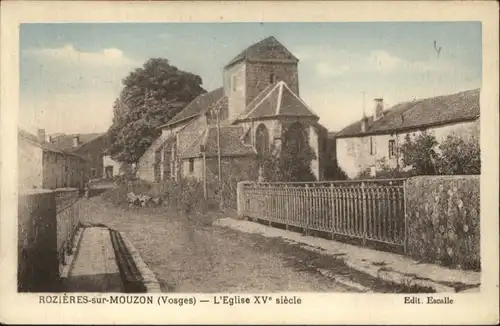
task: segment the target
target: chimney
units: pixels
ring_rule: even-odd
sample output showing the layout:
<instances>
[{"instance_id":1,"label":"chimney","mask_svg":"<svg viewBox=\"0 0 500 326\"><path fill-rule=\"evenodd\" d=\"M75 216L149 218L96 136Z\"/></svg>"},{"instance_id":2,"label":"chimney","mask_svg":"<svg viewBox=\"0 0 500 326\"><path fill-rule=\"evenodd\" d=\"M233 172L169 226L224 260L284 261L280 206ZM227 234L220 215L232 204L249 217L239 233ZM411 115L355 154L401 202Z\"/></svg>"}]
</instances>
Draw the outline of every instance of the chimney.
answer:
<instances>
[{"instance_id":1,"label":"chimney","mask_svg":"<svg viewBox=\"0 0 500 326\"><path fill-rule=\"evenodd\" d=\"M73 139L73 147L78 147L80 143L80 140L78 135L76 136L74 136Z\"/></svg>"},{"instance_id":2,"label":"chimney","mask_svg":"<svg viewBox=\"0 0 500 326\"><path fill-rule=\"evenodd\" d=\"M373 118L374 116L374 121L379 120L383 115L383 108L384 110L383 99L381 98L375 98L374 101L374 113Z\"/></svg>"},{"instance_id":3,"label":"chimney","mask_svg":"<svg viewBox=\"0 0 500 326\"><path fill-rule=\"evenodd\" d=\"M45 129L38 129L37 135L38 137L38 141L42 143L43 143L47 140L46 139Z\"/></svg>"},{"instance_id":4,"label":"chimney","mask_svg":"<svg viewBox=\"0 0 500 326\"><path fill-rule=\"evenodd\" d=\"M361 120L361 132L366 132L368 120L367 116L364 113L363 116Z\"/></svg>"}]
</instances>

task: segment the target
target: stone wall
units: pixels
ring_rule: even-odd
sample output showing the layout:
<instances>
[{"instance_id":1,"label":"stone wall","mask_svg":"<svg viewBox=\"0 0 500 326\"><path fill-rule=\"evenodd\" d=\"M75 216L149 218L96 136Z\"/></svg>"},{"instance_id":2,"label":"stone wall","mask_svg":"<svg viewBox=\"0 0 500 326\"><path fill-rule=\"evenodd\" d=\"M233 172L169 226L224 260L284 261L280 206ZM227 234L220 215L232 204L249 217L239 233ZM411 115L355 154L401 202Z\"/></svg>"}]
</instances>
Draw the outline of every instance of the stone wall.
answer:
<instances>
[{"instance_id":1,"label":"stone wall","mask_svg":"<svg viewBox=\"0 0 500 326\"><path fill-rule=\"evenodd\" d=\"M295 63L248 62L246 68L246 105L250 102L271 83L270 77L272 73L276 76L276 81L280 80L284 81L295 94L299 95L299 84L297 64Z\"/></svg>"},{"instance_id":2,"label":"stone wall","mask_svg":"<svg viewBox=\"0 0 500 326\"><path fill-rule=\"evenodd\" d=\"M415 259L425 262L435 263L456 268L480 270L480 176L420 176L408 179L405 190L406 194L407 234L407 252Z\"/></svg>"},{"instance_id":3,"label":"stone wall","mask_svg":"<svg viewBox=\"0 0 500 326\"><path fill-rule=\"evenodd\" d=\"M206 119L204 115L201 115L194 119L181 130L177 133L177 148L179 154L183 153L187 148L190 145L203 133L205 132L207 125Z\"/></svg>"},{"instance_id":4,"label":"stone wall","mask_svg":"<svg viewBox=\"0 0 500 326\"><path fill-rule=\"evenodd\" d=\"M57 292L53 290L57 286L57 282L59 274L59 266L57 248L57 232L56 205L54 192L45 190L32 191L21 193L18 198L18 292Z\"/></svg>"},{"instance_id":5,"label":"stone wall","mask_svg":"<svg viewBox=\"0 0 500 326\"><path fill-rule=\"evenodd\" d=\"M228 117L230 121L237 117L243 113L246 107L245 97L246 95L246 81L245 83L246 64L242 62L225 69L223 73L224 94L228 97L229 114Z\"/></svg>"},{"instance_id":6,"label":"stone wall","mask_svg":"<svg viewBox=\"0 0 500 326\"><path fill-rule=\"evenodd\" d=\"M38 188L43 188L43 173L42 169L43 163L43 153L42 148L26 140L26 141L20 138L18 144L18 184L21 189Z\"/></svg>"}]
</instances>

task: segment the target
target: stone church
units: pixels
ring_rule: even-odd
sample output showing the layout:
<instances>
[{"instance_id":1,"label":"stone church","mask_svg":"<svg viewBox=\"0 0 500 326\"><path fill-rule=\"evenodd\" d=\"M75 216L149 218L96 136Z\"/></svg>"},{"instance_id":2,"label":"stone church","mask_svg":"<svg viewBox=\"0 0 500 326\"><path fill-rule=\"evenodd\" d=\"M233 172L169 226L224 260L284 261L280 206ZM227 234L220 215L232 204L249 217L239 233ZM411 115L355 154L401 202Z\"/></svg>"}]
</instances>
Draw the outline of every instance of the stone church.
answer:
<instances>
[{"instance_id":1,"label":"stone church","mask_svg":"<svg viewBox=\"0 0 500 326\"><path fill-rule=\"evenodd\" d=\"M311 163L311 169L317 180L322 180L322 160L326 139L327 130L318 123L319 117L299 96L299 88L298 59L275 38L271 36L248 47L230 61L223 69L223 86L197 97L165 125L161 126L162 134L156 139L137 164L138 177L145 180L156 182L163 180L191 177L200 180L209 176L217 176L219 172L223 177L238 172L248 173L258 154L264 154L272 149L278 150L284 140L293 139L299 149L307 143L317 156ZM248 174L242 178L253 178Z\"/></svg>"}]
</instances>

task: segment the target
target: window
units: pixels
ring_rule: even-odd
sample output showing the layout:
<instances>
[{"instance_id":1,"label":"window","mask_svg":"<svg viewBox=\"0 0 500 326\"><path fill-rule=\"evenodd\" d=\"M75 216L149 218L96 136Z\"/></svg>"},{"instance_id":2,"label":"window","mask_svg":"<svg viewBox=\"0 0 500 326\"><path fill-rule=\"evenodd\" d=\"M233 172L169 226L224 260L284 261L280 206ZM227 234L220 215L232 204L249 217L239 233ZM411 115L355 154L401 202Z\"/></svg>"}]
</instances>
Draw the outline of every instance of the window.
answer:
<instances>
[{"instance_id":1,"label":"window","mask_svg":"<svg viewBox=\"0 0 500 326\"><path fill-rule=\"evenodd\" d=\"M232 76L231 81L231 83L232 91L236 91L237 81L237 76Z\"/></svg>"},{"instance_id":2,"label":"window","mask_svg":"<svg viewBox=\"0 0 500 326\"><path fill-rule=\"evenodd\" d=\"M91 177L94 178L97 176L97 170L93 168L91 170Z\"/></svg>"},{"instance_id":3,"label":"window","mask_svg":"<svg viewBox=\"0 0 500 326\"><path fill-rule=\"evenodd\" d=\"M194 171L194 158L190 158L189 161L189 173L193 173Z\"/></svg>"},{"instance_id":4,"label":"window","mask_svg":"<svg viewBox=\"0 0 500 326\"><path fill-rule=\"evenodd\" d=\"M396 151L395 140L389 140L389 153L388 151L389 158L395 157L396 155Z\"/></svg>"},{"instance_id":5,"label":"window","mask_svg":"<svg viewBox=\"0 0 500 326\"><path fill-rule=\"evenodd\" d=\"M370 146L370 155L375 155L375 149L374 138L372 137L369 138Z\"/></svg>"},{"instance_id":6,"label":"window","mask_svg":"<svg viewBox=\"0 0 500 326\"><path fill-rule=\"evenodd\" d=\"M260 124L257 128L255 137L257 141L255 141L257 153L260 155L264 155L269 149L269 133L265 125L264 124Z\"/></svg>"},{"instance_id":7,"label":"window","mask_svg":"<svg viewBox=\"0 0 500 326\"><path fill-rule=\"evenodd\" d=\"M271 84L276 82L276 76L273 72L271 75L270 73L270 82Z\"/></svg>"}]
</instances>

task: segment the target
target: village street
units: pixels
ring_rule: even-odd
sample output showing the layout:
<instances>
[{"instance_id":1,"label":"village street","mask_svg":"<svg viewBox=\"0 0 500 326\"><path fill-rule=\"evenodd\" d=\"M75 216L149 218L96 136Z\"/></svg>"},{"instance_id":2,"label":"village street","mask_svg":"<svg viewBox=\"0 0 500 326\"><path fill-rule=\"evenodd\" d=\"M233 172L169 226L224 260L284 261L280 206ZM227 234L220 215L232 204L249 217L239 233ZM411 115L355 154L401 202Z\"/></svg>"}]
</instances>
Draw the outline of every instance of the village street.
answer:
<instances>
[{"instance_id":1,"label":"village street","mask_svg":"<svg viewBox=\"0 0 500 326\"><path fill-rule=\"evenodd\" d=\"M156 211L151 208L125 208L117 207L98 196L81 202L82 217L86 222L101 223L125 233L140 253L144 261L155 274L160 284L162 292L262 292L294 291L301 292L358 292L358 289L340 284L318 272L318 269L327 269L336 275L341 275L360 283L376 292L395 292L399 290L350 269L339 260L316 253L278 239L265 238L260 235L242 233L231 229L212 225L212 221L221 216L201 215L183 216Z\"/></svg>"}]
</instances>

